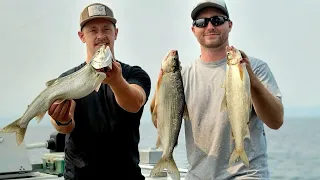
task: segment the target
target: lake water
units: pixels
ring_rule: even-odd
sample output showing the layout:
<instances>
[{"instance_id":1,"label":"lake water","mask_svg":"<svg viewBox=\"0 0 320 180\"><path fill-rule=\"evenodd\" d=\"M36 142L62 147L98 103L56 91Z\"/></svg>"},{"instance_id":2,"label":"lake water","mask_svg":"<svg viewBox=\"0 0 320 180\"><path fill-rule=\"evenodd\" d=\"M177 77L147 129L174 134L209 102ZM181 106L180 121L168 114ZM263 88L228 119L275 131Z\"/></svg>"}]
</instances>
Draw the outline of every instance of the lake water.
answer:
<instances>
[{"instance_id":1,"label":"lake water","mask_svg":"<svg viewBox=\"0 0 320 180\"><path fill-rule=\"evenodd\" d=\"M271 179L289 180L290 179L308 179L320 180L320 174L320 118L317 119L301 118L292 119L286 118L283 127L279 130L272 130L266 127L266 135L268 143L269 167L271 175ZM141 136L140 149L155 147L156 139L156 131L151 122L142 122L140 130ZM25 142L28 143L32 143L47 140L51 132L54 131L52 127L48 126L39 125L37 126L32 126L28 129ZM184 129L183 127L180 135L178 146L174 152L174 157L177 163L180 168L187 168L187 163L185 151ZM42 154L48 150L42 149L34 149L29 151L29 154L32 162L40 162Z\"/></svg>"}]
</instances>

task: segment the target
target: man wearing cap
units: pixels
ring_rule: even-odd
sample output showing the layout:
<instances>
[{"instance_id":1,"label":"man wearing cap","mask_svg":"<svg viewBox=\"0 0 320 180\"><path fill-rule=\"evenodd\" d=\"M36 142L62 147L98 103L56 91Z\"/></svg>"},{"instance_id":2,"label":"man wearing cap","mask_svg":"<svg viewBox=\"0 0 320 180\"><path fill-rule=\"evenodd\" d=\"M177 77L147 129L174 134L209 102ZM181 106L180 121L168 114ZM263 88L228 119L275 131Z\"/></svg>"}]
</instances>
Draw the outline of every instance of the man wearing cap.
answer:
<instances>
[{"instance_id":1,"label":"man wearing cap","mask_svg":"<svg viewBox=\"0 0 320 180\"><path fill-rule=\"evenodd\" d=\"M149 76L143 69L138 66L131 66L115 59L113 63L111 71L106 72L107 76L98 92L93 92L86 97L80 99L67 101L58 105L54 104L49 108L49 114L52 118L51 121L56 130L62 133L66 134L65 161L64 179L71 180L108 179L117 176L113 179L128 179L141 180L145 179L141 172L139 165L139 157L138 144L140 139L139 134L139 129L140 121L144 106L149 96L151 86L151 82ZM96 51L101 45L105 45L109 46L114 56L114 43L117 37L118 31L116 27L117 20L115 18L112 10L104 4L94 3L84 8L80 16L80 29L78 33L80 40L86 44L87 54L86 61L75 67L61 74L60 77L65 76L78 70L84 66L89 61Z\"/></svg>"},{"instance_id":2,"label":"man wearing cap","mask_svg":"<svg viewBox=\"0 0 320 180\"><path fill-rule=\"evenodd\" d=\"M251 88L253 107L253 111L248 125L251 139L244 139L245 150L250 164L248 168L243 164L241 160L234 163L229 167L229 158L234 149L234 141L232 138L230 125L226 111L220 112L221 103L224 95L224 90L221 86L225 80L226 57L226 52L225 48L229 45L228 38L230 31L231 33L233 23L229 18L229 13L226 5L223 1L213 0L201 2L195 6L191 14L193 22L192 27L192 31L199 43L201 51L201 56L194 61L189 65L183 68L182 72L186 98L189 115L189 119L185 119L185 133L186 139L187 157L189 164L189 171L186 178L187 180L240 179L268 179L269 177L267 158L267 150L266 139L264 131L264 124L273 129L278 129L282 126L283 120L283 114L282 97L276 81L270 69L266 63L256 58L248 57L242 52L243 57L248 69L251 82Z\"/></svg>"}]
</instances>

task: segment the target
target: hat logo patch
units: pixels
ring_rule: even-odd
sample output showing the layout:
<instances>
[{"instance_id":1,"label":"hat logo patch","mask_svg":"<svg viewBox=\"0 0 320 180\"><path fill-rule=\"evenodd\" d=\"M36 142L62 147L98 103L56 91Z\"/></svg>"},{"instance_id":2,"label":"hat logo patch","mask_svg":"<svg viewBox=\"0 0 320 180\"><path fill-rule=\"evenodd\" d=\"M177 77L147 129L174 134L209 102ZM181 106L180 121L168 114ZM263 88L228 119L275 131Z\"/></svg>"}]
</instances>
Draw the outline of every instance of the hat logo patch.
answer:
<instances>
[{"instance_id":1,"label":"hat logo patch","mask_svg":"<svg viewBox=\"0 0 320 180\"><path fill-rule=\"evenodd\" d=\"M94 16L103 16L107 15L105 7L101 5L96 5L88 7L88 13L89 17Z\"/></svg>"}]
</instances>

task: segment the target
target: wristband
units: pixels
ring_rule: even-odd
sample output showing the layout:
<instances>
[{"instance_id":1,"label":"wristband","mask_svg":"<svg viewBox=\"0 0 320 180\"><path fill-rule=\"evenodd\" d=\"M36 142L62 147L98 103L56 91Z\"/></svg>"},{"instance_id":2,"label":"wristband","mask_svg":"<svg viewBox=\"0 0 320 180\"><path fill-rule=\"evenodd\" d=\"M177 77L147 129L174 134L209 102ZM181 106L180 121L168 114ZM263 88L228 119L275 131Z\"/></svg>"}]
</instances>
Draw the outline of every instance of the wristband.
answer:
<instances>
[{"instance_id":1,"label":"wristband","mask_svg":"<svg viewBox=\"0 0 320 180\"><path fill-rule=\"evenodd\" d=\"M55 121L58 126L64 126L69 125L72 121L72 119L69 119L71 120L66 123L62 123L56 120Z\"/></svg>"}]
</instances>

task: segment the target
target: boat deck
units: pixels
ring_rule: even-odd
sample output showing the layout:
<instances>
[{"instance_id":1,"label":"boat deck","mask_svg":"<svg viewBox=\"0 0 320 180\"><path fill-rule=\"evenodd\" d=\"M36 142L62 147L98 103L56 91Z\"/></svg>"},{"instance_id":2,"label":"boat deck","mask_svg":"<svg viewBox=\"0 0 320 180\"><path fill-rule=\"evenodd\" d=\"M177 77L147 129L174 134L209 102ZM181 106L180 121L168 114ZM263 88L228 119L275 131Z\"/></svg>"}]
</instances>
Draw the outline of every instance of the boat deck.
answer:
<instances>
[{"instance_id":1,"label":"boat deck","mask_svg":"<svg viewBox=\"0 0 320 180\"><path fill-rule=\"evenodd\" d=\"M47 142L37 143L30 144L26 145L23 143L18 146L16 142L16 137L15 133L6 133L0 135L0 179L39 180L47 179L58 180L64 180L64 178L62 177L64 169L64 157L63 146L58 145L64 145L64 137L59 135L59 133L54 133ZM168 180L172 179L169 174L165 172L161 173L161 177L150 177L150 173L154 165L160 159L162 155L162 151L154 148L149 148L147 149L139 149L140 157L140 165L142 172L146 180ZM39 158L39 161L35 162L31 162L29 157L27 151L31 149L37 149L40 148L46 148L51 150L52 152L43 153ZM179 169L181 180L184 180L187 170L185 169ZM50 142L55 144L54 146L50 146ZM60 147L61 149L56 148L56 147ZM61 141L58 141L60 137Z\"/></svg>"},{"instance_id":2,"label":"boat deck","mask_svg":"<svg viewBox=\"0 0 320 180\"><path fill-rule=\"evenodd\" d=\"M1 179L10 179L29 180L64 180L64 178L56 175L53 175L45 173L38 171L34 171L36 172L24 173L19 174L21 175L14 174L14 178L13 176L9 174L5 175L0 175ZM146 180L171 180L172 178L168 175L164 177L150 177L150 167L153 167L149 165L141 165L142 170L142 174L144 175ZM186 173L184 171L186 170L181 170L182 172L180 172L181 180L183 180L185 179L185 175ZM165 172L164 174L166 174Z\"/></svg>"}]
</instances>

